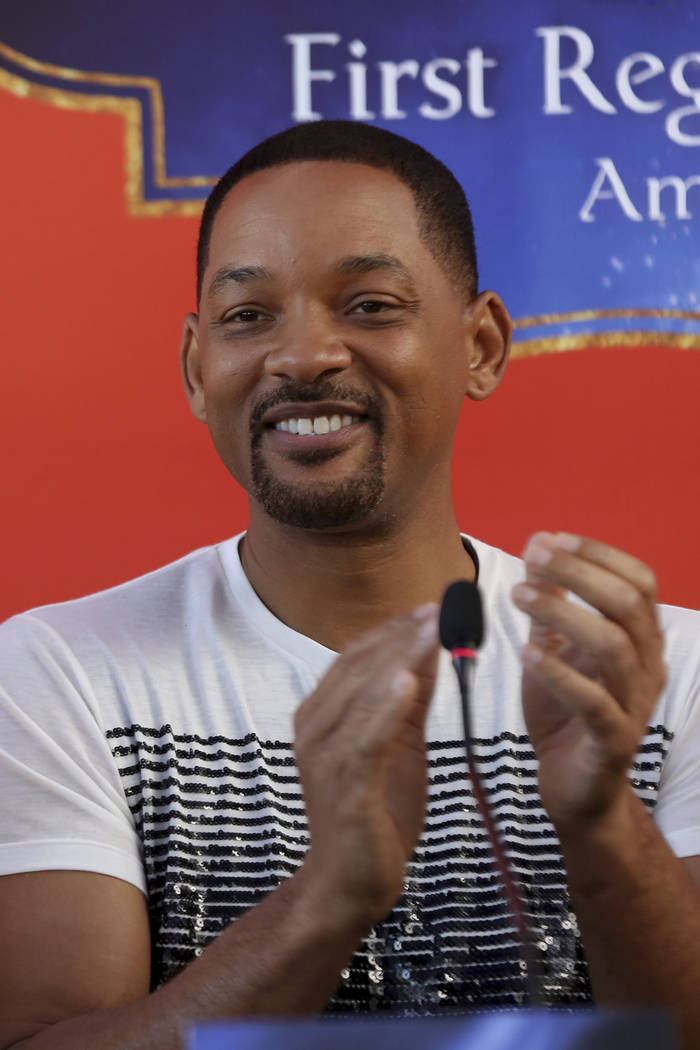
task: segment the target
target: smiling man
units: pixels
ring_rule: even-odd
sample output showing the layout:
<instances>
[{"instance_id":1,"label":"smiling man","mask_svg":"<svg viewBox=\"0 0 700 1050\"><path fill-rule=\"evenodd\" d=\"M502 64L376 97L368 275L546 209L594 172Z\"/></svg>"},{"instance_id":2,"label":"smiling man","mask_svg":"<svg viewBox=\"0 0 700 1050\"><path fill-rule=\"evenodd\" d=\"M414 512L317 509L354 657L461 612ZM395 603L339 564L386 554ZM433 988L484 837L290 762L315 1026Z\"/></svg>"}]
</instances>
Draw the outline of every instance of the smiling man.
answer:
<instances>
[{"instance_id":1,"label":"smiling man","mask_svg":"<svg viewBox=\"0 0 700 1050\"><path fill-rule=\"evenodd\" d=\"M3 929L0 1048L172 1048L184 1021L214 1017L381 1011L407 1015L525 1004L526 969L467 776L459 699L448 657L437 650L436 603L454 578L479 579L490 628L475 681L472 744L517 875L540 957L542 998L548 1004L666 1004L680 1013L688 1048L700 1040L700 866L698 613L656 607L653 573L633 558L590 539L541 532L530 541L523 562L459 533L451 498L449 460L463 400L488 398L504 375L511 325L498 295L478 289L470 215L461 189L441 163L405 139L357 123L321 122L291 129L256 147L224 176L204 208L198 257L198 313L185 319L181 356L187 397L229 471L250 495L247 532L110 591L16 617L2 633L0 782L8 805L0 823L0 912Z\"/></svg>"}]
</instances>

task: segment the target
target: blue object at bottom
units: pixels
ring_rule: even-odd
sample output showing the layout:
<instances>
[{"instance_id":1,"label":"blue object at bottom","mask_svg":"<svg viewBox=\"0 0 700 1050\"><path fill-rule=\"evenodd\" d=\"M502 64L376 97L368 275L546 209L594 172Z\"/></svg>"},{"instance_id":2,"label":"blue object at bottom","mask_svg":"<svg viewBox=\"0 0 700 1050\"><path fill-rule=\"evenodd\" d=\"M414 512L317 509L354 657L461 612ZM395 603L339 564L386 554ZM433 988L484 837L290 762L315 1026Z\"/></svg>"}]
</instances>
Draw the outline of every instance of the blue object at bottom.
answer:
<instances>
[{"instance_id":1,"label":"blue object at bottom","mask_svg":"<svg viewBox=\"0 0 700 1050\"><path fill-rule=\"evenodd\" d=\"M674 1023L665 1013L654 1011L587 1011L563 1013L534 1010L523 1010L506 1013L483 1013L461 1018L376 1019L363 1017L355 1020L281 1021L240 1021L196 1024L190 1031L186 1050L356 1050L360 1047L364 1050L589 1050L618 1050L622 1047L632 1047L636 1050L677 1050L679 1045Z\"/></svg>"}]
</instances>

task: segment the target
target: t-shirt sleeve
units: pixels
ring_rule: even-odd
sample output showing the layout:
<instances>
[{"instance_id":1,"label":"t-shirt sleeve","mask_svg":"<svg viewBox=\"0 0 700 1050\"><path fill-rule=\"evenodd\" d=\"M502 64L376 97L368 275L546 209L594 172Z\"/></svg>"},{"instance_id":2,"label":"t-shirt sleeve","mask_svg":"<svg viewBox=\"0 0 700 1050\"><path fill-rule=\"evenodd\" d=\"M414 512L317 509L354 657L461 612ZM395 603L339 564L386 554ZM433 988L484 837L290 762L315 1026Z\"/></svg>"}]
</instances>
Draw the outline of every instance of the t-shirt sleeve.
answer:
<instances>
[{"instance_id":1,"label":"t-shirt sleeve","mask_svg":"<svg viewBox=\"0 0 700 1050\"><path fill-rule=\"evenodd\" d=\"M0 866L0 874L61 869L90 871L120 878L146 892L141 846L106 736L93 681L67 639L40 615L24 614L0 626Z\"/></svg>"},{"instance_id":2,"label":"t-shirt sleeve","mask_svg":"<svg viewBox=\"0 0 700 1050\"><path fill-rule=\"evenodd\" d=\"M666 695L664 720L673 734L660 778L658 802L654 812L654 819L675 853L681 857L700 855L700 613L681 609L665 610L672 617L668 626L666 657L669 673Z\"/></svg>"}]
</instances>

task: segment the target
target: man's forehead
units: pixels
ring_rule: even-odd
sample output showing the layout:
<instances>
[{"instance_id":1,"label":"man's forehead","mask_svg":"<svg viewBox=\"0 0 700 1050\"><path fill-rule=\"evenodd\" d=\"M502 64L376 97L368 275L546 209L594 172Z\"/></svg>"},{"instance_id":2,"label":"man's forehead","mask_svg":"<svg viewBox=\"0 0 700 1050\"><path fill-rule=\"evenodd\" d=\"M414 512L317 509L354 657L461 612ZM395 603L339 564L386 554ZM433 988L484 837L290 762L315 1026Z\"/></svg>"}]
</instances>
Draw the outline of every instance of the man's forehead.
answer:
<instances>
[{"instance_id":1,"label":"man's forehead","mask_svg":"<svg viewBox=\"0 0 700 1050\"><path fill-rule=\"evenodd\" d=\"M406 276L413 255L423 255L417 214L410 189L392 174L366 165L332 161L302 161L263 169L245 177L231 189L222 203L212 228L209 256L210 281L219 280L221 269L240 270L244 281L251 266L273 270L275 261L291 254L301 257L323 256L326 263L345 272L375 269L393 270L397 276Z\"/></svg>"},{"instance_id":2,"label":"man's forehead","mask_svg":"<svg viewBox=\"0 0 700 1050\"><path fill-rule=\"evenodd\" d=\"M358 210L370 207L375 203L378 208L386 208L389 202L409 220L415 209L413 194L409 187L390 171L354 161L303 160L284 163L261 169L245 176L230 189L223 201L214 222L214 231L221 220L228 222L251 211L274 212L287 216L329 203L340 210Z\"/></svg>"}]
</instances>

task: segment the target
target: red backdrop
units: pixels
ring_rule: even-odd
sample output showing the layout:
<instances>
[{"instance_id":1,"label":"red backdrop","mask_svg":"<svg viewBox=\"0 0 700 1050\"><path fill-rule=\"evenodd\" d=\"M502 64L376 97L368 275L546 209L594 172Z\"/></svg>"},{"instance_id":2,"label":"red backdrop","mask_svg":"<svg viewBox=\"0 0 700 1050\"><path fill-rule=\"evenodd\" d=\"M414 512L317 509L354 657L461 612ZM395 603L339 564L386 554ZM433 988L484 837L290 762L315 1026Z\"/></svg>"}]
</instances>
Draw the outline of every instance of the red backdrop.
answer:
<instances>
[{"instance_id":1,"label":"red backdrop","mask_svg":"<svg viewBox=\"0 0 700 1050\"><path fill-rule=\"evenodd\" d=\"M32 605L72 597L122 581L245 526L246 501L211 450L206 431L191 419L180 386L177 355L182 316L193 307L193 272L196 220L179 217L131 217L125 205L122 117L114 114L67 111L0 91L4 154L0 208L4 248L1 258L4 379L3 564L0 618ZM466 405L459 436L455 487L460 522L466 531L517 553L534 528L565 529L594 535L636 553L657 568L663 600L700 607L696 541L700 504L698 461L700 353L663 347L594 349L514 360L504 386L489 402Z\"/></svg>"}]
</instances>

